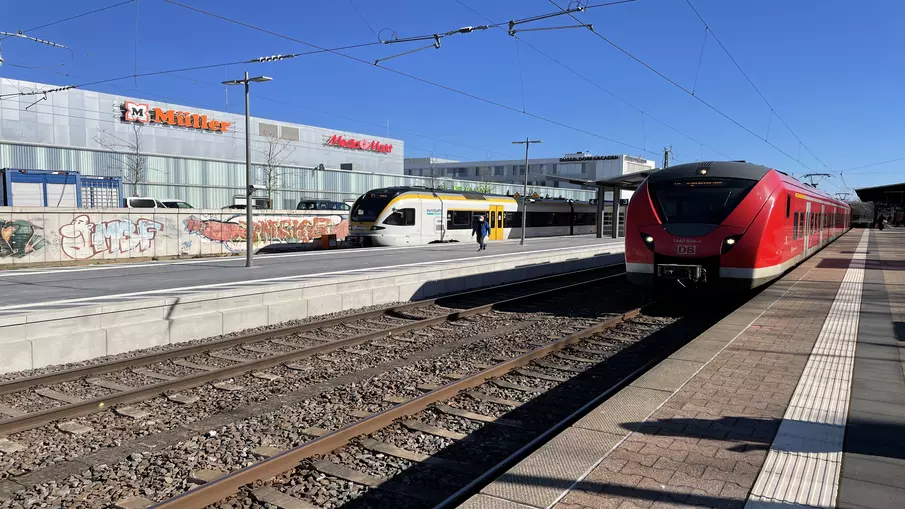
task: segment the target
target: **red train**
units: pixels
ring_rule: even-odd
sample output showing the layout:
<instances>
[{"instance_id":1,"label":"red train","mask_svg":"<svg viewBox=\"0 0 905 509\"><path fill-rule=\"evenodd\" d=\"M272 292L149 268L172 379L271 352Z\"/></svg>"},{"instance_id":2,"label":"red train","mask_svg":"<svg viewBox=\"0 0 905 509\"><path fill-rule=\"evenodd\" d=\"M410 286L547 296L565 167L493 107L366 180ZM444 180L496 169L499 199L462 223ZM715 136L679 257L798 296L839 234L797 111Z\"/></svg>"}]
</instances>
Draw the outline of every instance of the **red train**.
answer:
<instances>
[{"instance_id":1,"label":"red train","mask_svg":"<svg viewBox=\"0 0 905 509\"><path fill-rule=\"evenodd\" d=\"M679 165L653 172L632 196L626 213L625 256L628 276L631 281L642 284L697 286L714 284L733 287L754 288L772 280L806 259L850 228L851 210L848 205L777 170L744 162L702 162Z\"/></svg>"}]
</instances>

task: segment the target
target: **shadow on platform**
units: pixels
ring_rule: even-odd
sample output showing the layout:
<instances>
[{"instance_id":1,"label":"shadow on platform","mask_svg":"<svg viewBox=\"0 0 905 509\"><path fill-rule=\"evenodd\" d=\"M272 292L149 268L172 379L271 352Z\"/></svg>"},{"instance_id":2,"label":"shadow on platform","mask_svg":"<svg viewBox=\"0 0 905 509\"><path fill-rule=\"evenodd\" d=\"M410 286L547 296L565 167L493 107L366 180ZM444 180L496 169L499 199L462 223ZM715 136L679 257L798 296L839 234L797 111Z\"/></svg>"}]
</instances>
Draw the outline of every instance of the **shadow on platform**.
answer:
<instances>
[{"instance_id":1,"label":"shadow on platform","mask_svg":"<svg viewBox=\"0 0 905 509\"><path fill-rule=\"evenodd\" d=\"M860 417L849 418L845 429L841 426L801 421L728 416L714 419L680 418L627 423L620 424L624 429L642 434L673 437L684 437L727 442L726 450L736 452L774 449L785 452L800 453L822 453L843 452L829 440L809 440L810 447L801 447L798 438L829 437L845 433L844 452L886 458L905 459L905 442L901 439L905 434L905 423L892 420L869 419Z\"/></svg>"}]
</instances>

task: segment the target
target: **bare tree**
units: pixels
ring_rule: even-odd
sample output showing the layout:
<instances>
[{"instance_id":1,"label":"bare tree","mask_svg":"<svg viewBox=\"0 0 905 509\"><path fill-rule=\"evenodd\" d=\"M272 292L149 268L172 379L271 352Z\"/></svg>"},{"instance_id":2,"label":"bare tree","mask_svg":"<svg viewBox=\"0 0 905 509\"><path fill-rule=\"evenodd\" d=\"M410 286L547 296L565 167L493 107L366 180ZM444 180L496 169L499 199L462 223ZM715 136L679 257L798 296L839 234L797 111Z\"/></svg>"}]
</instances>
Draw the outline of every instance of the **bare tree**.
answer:
<instances>
[{"instance_id":1,"label":"bare tree","mask_svg":"<svg viewBox=\"0 0 905 509\"><path fill-rule=\"evenodd\" d=\"M285 169L283 166L295 150L295 147L291 146L288 140L281 139L273 135L266 135L266 145L263 149L258 151L261 155L263 160L259 165L262 171L262 184L266 189L268 198L272 200L272 196L274 192L282 189L282 179L285 173Z\"/></svg>"},{"instance_id":2,"label":"bare tree","mask_svg":"<svg viewBox=\"0 0 905 509\"><path fill-rule=\"evenodd\" d=\"M429 169L429 177L430 187L433 189L446 189L446 184L440 177L442 170L438 168L433 167L431 162Z\"/></svg>"},{"instance_id":3,"label":"bare tree","mask_svg":"<svg viewBox=\"0 0 905 509\"><path fill-rule=\"evenodd\" d=\"M493 168L489 166L478 166L476 169L476 178L480 183L474 186L474 191L488 194L492 192L494 187L489 178L493 173Z\"/></svg>"},{"instance_id":4,"label":"bare tree","mask_svg":"<svg viewBox=\"0 0 905 509\"><path fill-rule=\"evenodd\" d=\"M94 137L95 142L113 152L112 157L113 161L111 165L121 174L124 182L132 187L132 196L138 196L139 186L147 182L147 160L143 152L142 136L144 125L140 123L133 123L129 126L131 130L126 139L119 138L111 133L105 131Z\"/></svg>"}]
</instances>

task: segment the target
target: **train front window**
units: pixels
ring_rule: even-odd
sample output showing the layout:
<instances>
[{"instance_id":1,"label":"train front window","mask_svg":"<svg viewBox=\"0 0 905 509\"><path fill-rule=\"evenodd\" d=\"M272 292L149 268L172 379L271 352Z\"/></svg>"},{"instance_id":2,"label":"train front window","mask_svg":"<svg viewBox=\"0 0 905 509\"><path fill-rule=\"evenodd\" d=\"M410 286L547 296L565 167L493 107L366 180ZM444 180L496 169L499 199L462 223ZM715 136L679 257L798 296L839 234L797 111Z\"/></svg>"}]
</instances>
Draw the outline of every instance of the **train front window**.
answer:
<instances>
[{"instance_id":1,"label":"train front window","mask_svg":"<svg viewBox=\"0 0 905 509\"><path fill-rule=\"evenodd\" d=\"M704 179L667 181L654 183L650 188L656 209L664 223L690 223L719 224L730 214L758 181L746 179L724 178L726 179Z\"/></svg>"},{"instance_id":2,"label":"train front window","mask_svg":"<svg viewBox=\"0 0 905 509\"><path fill-rule=\"evenodd\" d=\"M406 208L394 211L394 212L385 218L383 224L394 226L415 226L415 208Z\"/></svg>"},{"instance_id":3,"label":"train front window","mask_svg":"<svg viewBox=\"0 0 905 509\"><path fill-rule=\"evenodd\" d=\"M383 190L375 190L362 195L355 203L351 211L351 221L370 222L376 221L378 216L387 206L392 199L399 193L395 191Z\"/></svg>"}]
</instances>

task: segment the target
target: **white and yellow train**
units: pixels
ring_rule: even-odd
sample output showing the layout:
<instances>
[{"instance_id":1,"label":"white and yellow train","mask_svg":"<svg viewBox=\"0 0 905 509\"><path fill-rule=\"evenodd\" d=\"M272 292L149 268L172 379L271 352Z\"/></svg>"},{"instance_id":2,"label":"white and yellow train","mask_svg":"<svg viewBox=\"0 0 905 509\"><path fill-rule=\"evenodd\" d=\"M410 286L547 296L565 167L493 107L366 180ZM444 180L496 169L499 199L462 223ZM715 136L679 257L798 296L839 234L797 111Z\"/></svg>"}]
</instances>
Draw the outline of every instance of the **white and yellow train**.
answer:
<instances>
[{"instance_id":1,"label":"white and yellow train","mask_svg":"<svg viewBox=\"0 0 905 509\"><path fill-rule=\"evenodd\" d=\"M351 209L348 241L363 246L390 246L423 245L438 242L465 242L471 240L473 224L477 216L484 215L490 226L489 241L520 237L522 225L522 204L513 197L469 192L446 191L412 187L392 187L370 191L358 198ZM537 237L591 234L596 231L596 205L565 200L537 200L528 204L526 237Z\"/></svg>"}]
</instances>

